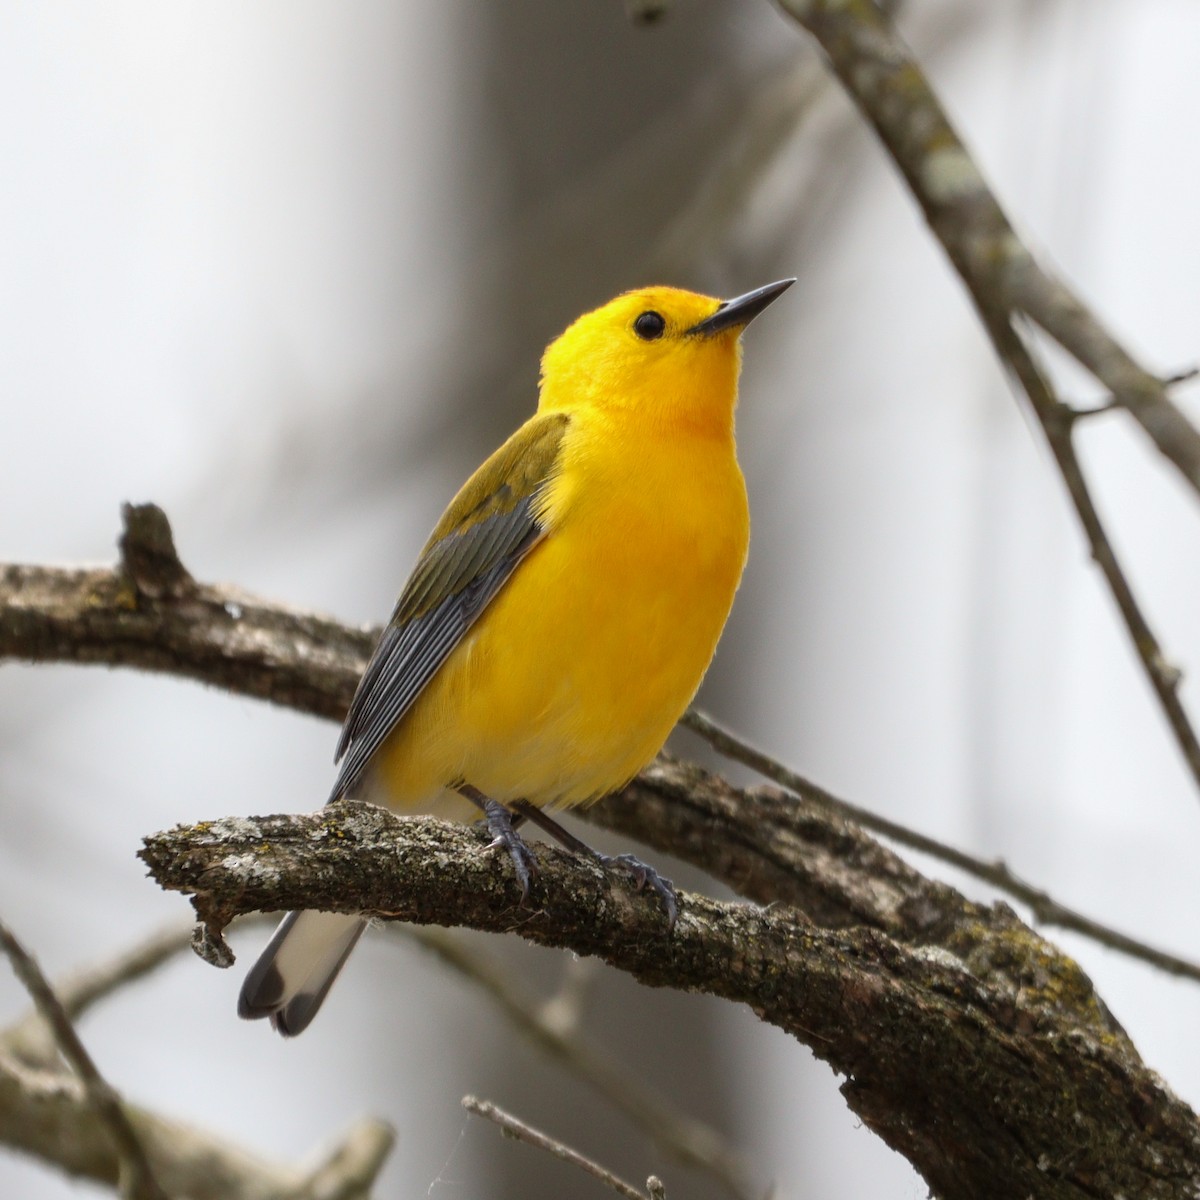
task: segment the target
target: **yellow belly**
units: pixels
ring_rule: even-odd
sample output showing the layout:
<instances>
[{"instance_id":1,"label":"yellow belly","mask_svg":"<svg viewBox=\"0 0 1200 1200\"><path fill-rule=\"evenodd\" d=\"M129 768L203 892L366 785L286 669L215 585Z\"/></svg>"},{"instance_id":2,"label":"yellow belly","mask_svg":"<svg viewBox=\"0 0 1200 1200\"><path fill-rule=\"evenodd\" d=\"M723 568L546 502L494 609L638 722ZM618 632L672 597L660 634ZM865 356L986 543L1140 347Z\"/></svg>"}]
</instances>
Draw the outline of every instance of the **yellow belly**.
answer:
<instances>
[{"instance_id":1,"label":"yellow belly","mask_svg":"<svg viewBox=\"0 0 1200 1200\"><path fill-rule=\"evenodd\" d=\"M597 798L625 783L656 754L702 680L733 601L746 555L748 523L744 485L730 443L671 448L654 457L657 475L648 478L644 461L616 454L597 462L584 438L568 457L561 480L552 488L547 509L549 533L521 565L460 645L455 649L377 754L367 783L366 796L379 803L465 818L475 813L450 787L463 780L500 802L525 799L537 804L572 805Z\"/></svg>"}]
</instances>

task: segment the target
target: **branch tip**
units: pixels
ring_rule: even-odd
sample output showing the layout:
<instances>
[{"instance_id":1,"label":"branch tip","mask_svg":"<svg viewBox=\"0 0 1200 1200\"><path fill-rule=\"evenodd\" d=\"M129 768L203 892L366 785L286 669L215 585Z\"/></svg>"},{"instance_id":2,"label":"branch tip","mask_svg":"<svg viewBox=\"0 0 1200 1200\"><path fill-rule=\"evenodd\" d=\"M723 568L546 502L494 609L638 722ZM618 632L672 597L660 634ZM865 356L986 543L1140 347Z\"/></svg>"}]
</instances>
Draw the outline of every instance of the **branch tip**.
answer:
<instances>
[{"instance_id":1,"label":"branch tip","mask_svg":"<svg viewBox=\"0 0 1200 1200\"><path fill-rule=\"evenodd\" d=\"M461 1101L463 1107L469 1112L491 1121L500 1128L502 1135L542 1150L561 1160L577 1167L628 1200L661 1200L666 1195L661 1183L656 1176L650 1176L647 1182L648 1191L645 1195L604 1167L558 1139L522 1121L491 1102L468 1094ZM657 1191L650 1188L651 1183L658 1183Z\"/></svg>"},{"instance_id":2,"label":"branch tip","mask_svg":"<svg viewBox=\"0 0 1200 1200\"><path fill-rule=\"evenodd\" d=\"M1200 365L1194 365L1164 377L1161 381L1164 388L1170 388L1191 381L1200 375Z\"/></svg>"},{"instance_id":3,"label":"branch tip","mask_svg":"<svg viewBox=\"0 0 1200 1200\"><path fill-rule=\"evenodd\" d=\"M224 921L219 922L211 917L206 918L201 914L202 918L193 929L191 940L191 948L197 956L210 965L225 970L235 964L236 956L223 936ZM199 896L195 900L199 908Z\"/></svg>"},{"instance_id":4,"label":"branch tip","mask_svg":"<svg viewBox=\"0 0 1200 1200\"><path fill-rule=\"evenodd\" d=\"M123 530L118 541L121 573L139 594L153 599L178 598L192 591L195 586L193 578L183 565L176 549L170 523L162 508L152 503L135 504L127 502L121 508Z\"/></svg>"}]
</instances>

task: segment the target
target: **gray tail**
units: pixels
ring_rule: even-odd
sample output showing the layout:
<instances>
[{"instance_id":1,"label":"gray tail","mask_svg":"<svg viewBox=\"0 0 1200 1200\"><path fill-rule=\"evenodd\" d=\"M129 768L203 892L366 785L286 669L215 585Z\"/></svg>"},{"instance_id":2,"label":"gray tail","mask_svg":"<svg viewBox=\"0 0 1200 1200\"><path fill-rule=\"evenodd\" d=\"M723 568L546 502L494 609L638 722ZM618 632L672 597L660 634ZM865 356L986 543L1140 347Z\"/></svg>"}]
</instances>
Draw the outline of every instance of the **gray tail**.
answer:
<instances>
[{"instance_id":1,"label":"gray tail","mask_svg":"<svg viewBox=\"0 0 1200 1200\"><path fill-rule=\"evenodd\" d=\"M278 927L267 946L247 976L239 996L238 1015L246 1019L269 1018L275 1029L285 1037L297 1036L312 1022L330 988L367 924L366 918L356 914L343 914L304 910L288 913Z\"/></svg>"}]
</instances>

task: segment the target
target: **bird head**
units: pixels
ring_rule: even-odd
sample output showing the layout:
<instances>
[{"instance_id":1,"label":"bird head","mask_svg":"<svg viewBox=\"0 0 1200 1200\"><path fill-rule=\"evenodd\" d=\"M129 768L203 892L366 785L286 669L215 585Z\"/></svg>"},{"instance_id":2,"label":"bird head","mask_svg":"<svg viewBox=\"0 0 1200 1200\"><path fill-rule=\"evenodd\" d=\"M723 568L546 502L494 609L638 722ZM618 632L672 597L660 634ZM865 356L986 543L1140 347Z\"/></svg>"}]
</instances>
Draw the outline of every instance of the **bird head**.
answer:
<instances>
[{"instance_id":1,"label":"bird head","mask_svg":"<svg viewBox=\"0 0 1200 1200\"><path fill-rule=\"evenodd\" d=\"M747 324L795 281L788 278L726 301L671 287L651 287L627 292L579 318L547 348L542 360L540 411L570 411L591 408L621 419L647 419L676 428L694 427L731 430L740 364L740 335Z\"/></svg>"}]
</instances>

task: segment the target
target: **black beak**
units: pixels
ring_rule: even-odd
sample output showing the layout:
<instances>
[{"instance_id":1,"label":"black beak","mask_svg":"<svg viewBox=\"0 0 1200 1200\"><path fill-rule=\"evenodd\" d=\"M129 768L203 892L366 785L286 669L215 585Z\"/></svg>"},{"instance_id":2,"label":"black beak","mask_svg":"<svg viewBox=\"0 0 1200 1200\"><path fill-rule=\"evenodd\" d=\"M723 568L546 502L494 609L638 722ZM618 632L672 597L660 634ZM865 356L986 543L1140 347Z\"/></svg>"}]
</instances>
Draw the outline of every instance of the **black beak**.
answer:
<instances>
[{"instance_id":1,"label":"black beak","mask_svg":"<svg viewBox=\"0 0 1200 1200\"><path fill-rule=\"evenodd\" d=\"M793 278L788 278L764 286L722 303L715 312L686 331L690 335L709 336L734 327L743 327L797 281Z\"/></svg>"}]
</instances>

